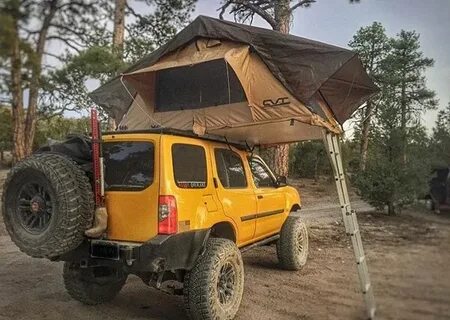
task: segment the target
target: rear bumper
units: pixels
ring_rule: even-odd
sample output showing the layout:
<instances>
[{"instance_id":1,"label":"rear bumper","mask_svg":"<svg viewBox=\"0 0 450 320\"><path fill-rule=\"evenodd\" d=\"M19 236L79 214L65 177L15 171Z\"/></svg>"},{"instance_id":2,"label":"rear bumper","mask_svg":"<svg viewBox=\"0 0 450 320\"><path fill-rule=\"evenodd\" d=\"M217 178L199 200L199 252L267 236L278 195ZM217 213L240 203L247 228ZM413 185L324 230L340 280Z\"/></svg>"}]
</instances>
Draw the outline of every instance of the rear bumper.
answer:
<instances>
[{"instance_id":1,"label":"rear bumper","mask_svg":"<svg viewBox=\"0 0 450 320\"><path fill-rule=\"evenodd\" d=\"M87 266L110 265L122 265L129 273L138 272L160 272L168 270L190 270L193 266L197 258L201 253L205 243L209 235L209 229L190 231L172 235L159 235L144 243L140 244L130 243L118 241L98 240L90 240L85 242L75 250L58 258L58 260L79 262ZM96 246L116 246L118 249L118 254L110 257L92 257L92 252L91 248L94 242Z\"/></svg>"}]
</instances>

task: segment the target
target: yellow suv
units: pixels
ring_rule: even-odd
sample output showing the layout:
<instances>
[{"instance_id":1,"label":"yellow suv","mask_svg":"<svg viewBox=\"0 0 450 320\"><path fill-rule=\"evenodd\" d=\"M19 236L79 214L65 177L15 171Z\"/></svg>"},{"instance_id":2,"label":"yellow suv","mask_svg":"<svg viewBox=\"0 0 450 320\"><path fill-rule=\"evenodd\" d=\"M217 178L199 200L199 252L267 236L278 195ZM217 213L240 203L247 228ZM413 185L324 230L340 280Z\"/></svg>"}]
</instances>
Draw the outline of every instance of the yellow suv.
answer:
<instances>
[{"instance_id":1,"label":"yellow suv","mask_svg":"<svg viewBox=\"0 0 450 320\"><path fill-rule=\"evenodd\" d=\"M90 182L85 173L82 178L80 160L56 152L35 155L16 166L7 179L4 198L4 219L12 238L23 251L31 255L65 261L64 282L70 296L86 304L98 304L113 299L125 283L128 274L136 274L147 284L165 291L184 295L187 312L194 319L233 319L239 307L244 289L244 273L241 251L260 245L276 243L280 267L298 271L306 262L308 251L308 238L306 226L299 218L301 203L297 190L286 184L286 178L275 176L261 158L251 152L246 146L226 141L222 138L207 136L201 138L188 132L165 129L137 132L113 132L103 136L104 174L105 199L108 215L106 232L95 240L78 234L92 225L92 193L85 185ZM76 193L85 193L76 201L68 202L63 209L60 204L68 200L57 195L65 191L58 174L63 175L67 181L74 180L67 188ZM59 244L49 238L36 240L30 248L30 233L34 236L48 232L65 239L64 250L58 249ZM71 215L65 211L74 211L73 216L91 216L72 229L78 230L67 235L67 224ZM21 215L36 217L41 211L49 212L49 207L53 213L37 225L28 225ZM21 211L26 200L29 206L26 215ZM25 171L29 174L27 179L22 179ZM34 187L25 187L34 180Z\"/></svg>"}]
</instances>

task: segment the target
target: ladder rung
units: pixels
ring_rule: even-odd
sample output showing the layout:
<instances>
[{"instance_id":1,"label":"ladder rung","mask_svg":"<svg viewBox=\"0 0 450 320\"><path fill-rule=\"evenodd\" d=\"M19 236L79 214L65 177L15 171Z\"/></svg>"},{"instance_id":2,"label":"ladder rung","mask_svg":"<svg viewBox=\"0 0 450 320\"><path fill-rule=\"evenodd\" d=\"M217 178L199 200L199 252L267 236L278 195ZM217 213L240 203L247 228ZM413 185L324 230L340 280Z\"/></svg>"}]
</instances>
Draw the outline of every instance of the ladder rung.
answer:
<instances>
[{"instance_id":1,"label":"ladder rung","mask_svg":"<svg viewBox=\"0 0 450 320\"><path fill-rule=\"evenodd\" d=\"M365 294L369 291L371 287L371 283L369 282L367 283L366 283L364 287L363 292Z\"/></svg>"},{"instance_id":2,"label":"ladder rung","mask_svg":"<svg viewBox=\"0 0 450 320\"><path fill-rule=\"evenodd\" d=\"M372 307L372 309L371 307L368 313L369 313L369 319L371 319L371 320L375 318L376 307Z\"/></svg>"},{"instance_id":3,"label":"ladder rung","mask_svg":"<svg viewBox=\"0 0 450 320\"><path fill-rule=\"evenodd\" d=\"M366 258L364 254L363 256L360 256L357 260L357 264L360 264L365 261Z\"/></svg>"}]
</instances>

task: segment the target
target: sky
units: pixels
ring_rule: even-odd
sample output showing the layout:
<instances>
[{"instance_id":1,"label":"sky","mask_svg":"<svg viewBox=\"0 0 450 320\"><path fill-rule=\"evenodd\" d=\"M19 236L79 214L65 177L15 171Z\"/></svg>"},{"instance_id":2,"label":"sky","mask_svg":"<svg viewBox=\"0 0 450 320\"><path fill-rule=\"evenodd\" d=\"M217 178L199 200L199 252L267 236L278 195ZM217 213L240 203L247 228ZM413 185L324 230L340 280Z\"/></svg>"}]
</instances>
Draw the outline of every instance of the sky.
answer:
<instances>
[{"instance_id":1,"label":"sky","mask_svg":"<svg viewBox=\"0 0 450 320\"><path fill-rule=\"evenodd\" d=\"M308 8L301 8L296 10L293 15L293 23L291 27L291 33L300 36L344 47L349 47L347 45L359 28L372 24L374 21L381 22L389 36L394 36L402 30L416 30L420 35L421 49L426 57L435 59L435 66L427 70L426 74L428 87L436 92L440 108L444 108L450 102L450 0L361 0L359 4L349 4L349 0L318 0ZM199 0L193 18L199 15L218 17L219 0ZM437 111L430 111L423 115L424 125L429 129L435 125ZM252 25L268 28L271 27L261 19L256 19ZM225 18L232 20L230 15Z\"/></svg>"}]
</instances>

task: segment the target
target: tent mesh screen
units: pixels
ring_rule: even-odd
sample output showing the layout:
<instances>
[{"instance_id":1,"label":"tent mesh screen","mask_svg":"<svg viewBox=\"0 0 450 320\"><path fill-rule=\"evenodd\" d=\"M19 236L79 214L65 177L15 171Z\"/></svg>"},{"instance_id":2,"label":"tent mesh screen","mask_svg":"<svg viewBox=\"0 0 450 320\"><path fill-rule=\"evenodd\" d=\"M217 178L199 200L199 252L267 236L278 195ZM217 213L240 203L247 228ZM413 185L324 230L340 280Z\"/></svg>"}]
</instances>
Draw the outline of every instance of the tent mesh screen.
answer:
<instances>
[{"instance_id":1,"label":"tent mesh screen","mask_svg":"<svg viewBox=\"0 0 450 320\"><path fill-rule=\"evenodd\" d=\"M161 70L156 72L155 98L155 103L156 111L161 112L194 109L228 104L246 101L246 97L241 84L232 68L227 63L224 59L219 59L193 65L173 68Z\"/></svg>"}]
</instances>

